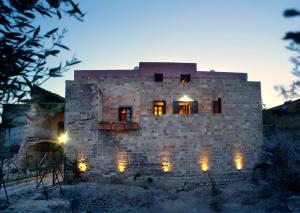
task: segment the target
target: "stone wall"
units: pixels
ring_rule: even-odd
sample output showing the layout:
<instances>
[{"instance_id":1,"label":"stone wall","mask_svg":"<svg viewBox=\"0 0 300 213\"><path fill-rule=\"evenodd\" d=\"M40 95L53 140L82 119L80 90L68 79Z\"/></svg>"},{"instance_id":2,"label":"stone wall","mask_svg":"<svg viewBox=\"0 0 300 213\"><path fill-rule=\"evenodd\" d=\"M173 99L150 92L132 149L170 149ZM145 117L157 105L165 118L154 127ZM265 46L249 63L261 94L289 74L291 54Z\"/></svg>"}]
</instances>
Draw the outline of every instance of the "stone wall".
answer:
<instances>
[{"instance_id":1,"label":"stone wall","mask_svg":"<svg viewBox=\"0 0 300 213\"><path fill-rule=\"evenodd\" d=\"M20 144L24 135L24 125L25 127L27 117L26 114L30 108L30 106L29 105L21 104L4 104L3 107L2 119L1 128L1 140L3 140L5 146L17 145L21 145Z\"/></svg>"},{"instance_id":2,"label":"stone wall","mask_svg":"<svg viewBox=\"0 0 300 213\"><path fill-rule=\"evenodd\" d=\"M28 148L34 145L38 144L42 142L57 143L58 133L58 122L64 122L64 112L49 112L39 104L31 104L29 109L27 112L25 125L23 126L23 130L24 134L22 136L20 144L20 148L18 154L17 160L17 164L21 168L26 168L28 161L27 157L28 155ZM64 108L64 103L56 103L51 107L58 107L63 110Z\"/></svg>"},{"instance_id":3,"label":"stone wall","mask_svg":"<svg viewBox=\"0 0 300 213\"><path fill-rule=\"evenodd\" d=\"M87 160L88 168L87 176L99 180L103 177L115 175L124 180L132 181L137 177L143 176L153 178L157 181L166 184L166 180L170 181L174 179L175 183L181 180L208 182L207 176L201 170L201 165L206 162L212 175L217 182L229 182L237 178L248 176L252 168L259 160L261 151L262 139L261 96L259 82L249 82L243 79L220 78L216 79L206 78L192 78L191 82L183 84L179 82L179 78L174 77L164 78L164 82L154 82L153 77L101 77L93 78L85 76L75 78L75 81L67 81L66 88L66 100L65 123L70 135L71 139L66 147L67 156L74 159L77 153ZM133 121L139 122L139 129L130 131L100 131L96 129L98 121L113 122L118 121L118 107L123 105L131 105L133 109ZM199 113L190 115L174 115L172 111L173 101L177 101L183 94L198 102ZM158 116L152 115L153 100L165 100L167 108L166 115ZM212 114L212 101L222 97L222 114ZM242 162L242 170L238 172L236 166L236 157ZM161 166L166 163L170 166L169 172L163 172Z\"/></svg>"},{"instance_id":4,"label":"stone wall","mask_svg":"<svg viewBox=\"0 0 300 213\"><path fill-rule=\"evenodd\" d=\"M97 86L91 83L83 84L78 84L71 81L66 81L66 91L65 114L65 130L67 131L70 138L70 141L66 143L65 148L66 154L71 160L85 156L89 156L88 161L89 167L94 170L98 169L99 171L99 166L97 162L100 162L99 156L100 150L97 150L97 137L98 133L97 130L98 118L102 112L102 95L100 91Z\"/></svg>"}]
</instances>

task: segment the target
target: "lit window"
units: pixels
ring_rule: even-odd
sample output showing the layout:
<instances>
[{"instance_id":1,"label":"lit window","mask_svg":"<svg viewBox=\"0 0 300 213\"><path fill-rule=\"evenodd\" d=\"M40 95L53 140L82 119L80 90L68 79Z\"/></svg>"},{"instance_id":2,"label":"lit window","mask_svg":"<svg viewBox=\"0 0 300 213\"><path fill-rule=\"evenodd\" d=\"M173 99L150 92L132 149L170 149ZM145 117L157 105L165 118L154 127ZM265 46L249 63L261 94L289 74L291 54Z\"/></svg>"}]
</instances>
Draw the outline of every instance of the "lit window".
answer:
<instances>
[{"instance_id":1,"label":"lit window","mask_svg":"<svg viewBox=\"0 0 300 213\"><path fill-rule=\"evenodd\" d=\"M162 115L166 113L166 110L165 101L154 101L153 108L153 114L156 115Z\"/></svg>"},{"instance_id":2,"label":"lit window","mask_svg":"<svg viewBox=\"0 0 300 213\"><path fill-rule=\"evenodd\" d=\"M190 82L190 76L191 78L190 74L181 74L180 82L182 83L186 83Z\"/></svg>"},{"instance_id":3,"label":"lit window","mask_svg":"<svg viewBox=\"0 0 300 213\"><path fill-rule=\"evenodd\" d=\"M221 113L222 111L222 103L221 98L218 98L218 100L214 100L213 103L213 113Z\"/></svg>"},{"instance_id":4,"label":"lit window","mask_svg":"<svg viewBox=\"0 0 300 213\"><path fill-rule=\"evenodd\" d=\"M154 78L156 83L157 82L163 82L163 74L161 73L155 73Z\"/></svg>"},{"instance_id":5,"label":"lit window","mask_svg":"<svg viewBox=\"0 0 300 213\"><path fill-rule=\"evenodd\" d=\"M122 122L127 122L131 121L132 115L132 108L130 107L119 107L119 121Z\"/></svg>"},{"instance_id":6,"label":"lit window","mask_svg":"<svg viewBox=\"0 0 300 213\"><path fill-rule=\"evenodd\" d=\"M173 104L173 113L176 114L182 114L180 115L189 114L197 114L198 112L198 102L196 101L174 101Z\"/></svg>"},{"instance_id":7,"label":"lit window","mask_svg":"<svg viewBox=\"0 0 300 213\"><path fill-rule=\"evenodd\" d=\"M191 102L179 102L179 113L177 114L191 114Z\"/></svg>"}]
</instances>

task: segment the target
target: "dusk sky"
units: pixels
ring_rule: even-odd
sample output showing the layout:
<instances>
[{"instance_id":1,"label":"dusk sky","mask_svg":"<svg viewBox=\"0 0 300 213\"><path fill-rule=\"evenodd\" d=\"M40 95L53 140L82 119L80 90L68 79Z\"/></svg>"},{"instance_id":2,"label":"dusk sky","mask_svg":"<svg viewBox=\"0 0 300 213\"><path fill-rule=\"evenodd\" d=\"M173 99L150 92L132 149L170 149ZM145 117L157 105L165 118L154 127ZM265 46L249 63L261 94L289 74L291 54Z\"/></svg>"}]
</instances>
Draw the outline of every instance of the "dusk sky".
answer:
<instances>
[{"instance_id":1,"label":"dusk sky","mask_svg":"<svg viewBox=\"0 0 300 213\"><path fill-rule=\"evenodd\" d=\"M222 1L212 0L126 0L85 0L80 2L81 9L86 13L83 23L73 19L66 18L58 24L69 30L64 39L64 44L71 48L71 51L62 53L56 63L75 54L82 62L65 73L64 77L52 79L41 86L46 89L64 96L65 80L73 80L74 69L130 69L137 66L139 62L155 61L160 62L197 62L198 70L203 71L214 70L228 72L247 72L250 81L261 81L263 102L269 107L281 104L284 100L273 87L277 85L289 85L295 78L290 72L293 66L288 59L294 54L285 48L288 42L281 40L286 31L299 29L300 19L294 18L286 19L281 15L286 8L300 7L300 1L292 0L253 0L249 1L233 0ZM46 26L50 28L56 26L57 22L47 19L41 19L42 29L47 30Z\"/></svg>"}]
</instances>

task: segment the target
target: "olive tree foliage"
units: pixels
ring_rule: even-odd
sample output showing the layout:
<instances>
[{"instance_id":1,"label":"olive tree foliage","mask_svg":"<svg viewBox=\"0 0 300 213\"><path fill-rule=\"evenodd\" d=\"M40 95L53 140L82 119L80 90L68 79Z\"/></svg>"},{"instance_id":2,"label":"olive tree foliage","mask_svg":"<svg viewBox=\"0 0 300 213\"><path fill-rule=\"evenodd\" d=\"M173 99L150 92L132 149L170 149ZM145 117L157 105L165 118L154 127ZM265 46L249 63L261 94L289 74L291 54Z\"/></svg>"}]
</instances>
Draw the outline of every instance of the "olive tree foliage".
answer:
<instances>
[{"instance_id":1,"label":"olive tree foliage","mask_svg":"<svg viewBox=\"0 0 300 213\"><path fill-rule=\"evenodd\" d=\"M290 59L294 66L292 70L292 74L296 76L296 80L292 82L290 86L288 88L281 86L276 88L284 95L285 98L292 98L299 97L300 83L300 32L299 30L297 31L291 31L286 33L283 39L288 41L290 42L288 46L287 47L288 49L295 53ZM284 17L288 18L292 18L299 17L300 19L300 11L296 9L288 9L283 12Z\"/></svg>"},{"instance_id":2,"label":"olive tree foliage","mask_svg":"<svg viewBox=\"0 0 300 213\"><path fill-rule=\"evenodd\" d=\"M84 15L75 0L0 0L0 104L18 101L25 97L30 91L33 85L40 85L52 77L59 77L71 66L81 62L74 57L64 62L60 62L54 66L49 66L49 60L54 57L57 57L62 50L69 50L69 48L62 43L62 40L65 30L58 27L43 33L40 26L36 23L36 18L41 17L59 20L66 16L71 16L81 21Z\"/></svg>"}]
</instances>

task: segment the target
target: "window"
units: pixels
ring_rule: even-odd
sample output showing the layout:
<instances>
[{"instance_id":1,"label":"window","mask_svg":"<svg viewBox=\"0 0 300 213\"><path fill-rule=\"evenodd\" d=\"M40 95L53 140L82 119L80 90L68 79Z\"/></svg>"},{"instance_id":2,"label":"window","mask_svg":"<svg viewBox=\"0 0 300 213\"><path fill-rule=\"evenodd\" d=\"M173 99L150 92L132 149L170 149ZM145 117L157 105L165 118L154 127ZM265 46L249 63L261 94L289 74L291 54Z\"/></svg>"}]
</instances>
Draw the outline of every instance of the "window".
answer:
<instances>
[{"instance_id":1,"label":"window","mask_svg":"<svg viewBox=\"0 0 300 213\"><path fill-rule=\"evenodd\" d=\"M191 102L179 102L179 113L177 114L191 114Z\"/></svg>"},{"instance_id":2,"label":"window","mask_svg":"<svg viewBox=\"0 0 300 213\"><path fill-rule=\"evenodd\" d=\"M213 103L213 113L221 113L222 111L222 103L221 98L218 98L218 100L214 100Z\"/></svg>"},{"instance_id":3,"label":"window","mask_svg":"<svg viewBox=\"0 0 300 213\"><path fill-rule=\"evenodd\" d=\"M173 104L173 114L197 114L198 112L198 102L196 101L186 101L188 102L180 101L174 101Z\"/></svg>"},{"instance_id":4,"label":"window","mask_svg":"<svg viewBox=\"0 0 300 213\"><path fill-rule=\"evenodd\" d=\"M122 122L127 122L131 121L132 115L132 107L119 107L119 121Z\"/></svg>"},{"instance_id":5,"label":"window","mask_svg":"<svg viewBox=\"0 0 300 213\"><path fill-rule=\"evenodd\" d=\"M166 108L165 101L154 101L153 108L153 114L156 115L162 115L166 113Z\"/></svg>"},{"instance_id":6,"label":"window","mask_svg":"<svg viewBox=\"0 0 300 213\"><path fill-rule=\"evenodd\" d=\"M180 82L182 83L186 83L190 82L190 78L191 80L190 76L191 78L190 74L181 74Z\"/></svg>"},{"instance_id":7,"label":"window","mask_svg":"<svg viewBox=\"0 0 300 213\"><path fill-rule=\"evenodd\" d=\"M161 73L155 73L154 78L156 83L157 82L163 82L163 74Z\"/></svg>"}]
</instances>

